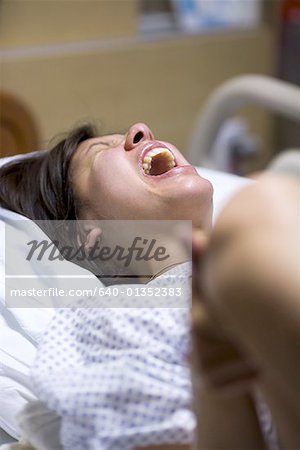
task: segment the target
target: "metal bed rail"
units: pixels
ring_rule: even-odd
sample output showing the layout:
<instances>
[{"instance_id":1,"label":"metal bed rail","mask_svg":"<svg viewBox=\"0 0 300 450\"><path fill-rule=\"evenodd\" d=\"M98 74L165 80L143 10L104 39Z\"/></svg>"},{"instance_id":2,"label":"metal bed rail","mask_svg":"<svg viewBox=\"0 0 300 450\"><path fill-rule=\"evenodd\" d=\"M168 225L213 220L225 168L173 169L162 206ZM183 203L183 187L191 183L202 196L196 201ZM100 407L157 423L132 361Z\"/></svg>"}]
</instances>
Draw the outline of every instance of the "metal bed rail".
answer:
<instances>
[{"instance_id":1,"label":"metal bed rail","mask_svg":"<svg viewBox=\"0 0 300 450\"><path fill-rule=\"evenodd\" d=\"M204 165L218 132L223 122L234 114L241 108L248 105L256 105L261 106L271 111L300 122L300 88L285 82L270 77L255 75L246 75L237 77L225 82L212 93L196 121L187 154L190 162L195 165Z\"/></svg>"}]
</instances>

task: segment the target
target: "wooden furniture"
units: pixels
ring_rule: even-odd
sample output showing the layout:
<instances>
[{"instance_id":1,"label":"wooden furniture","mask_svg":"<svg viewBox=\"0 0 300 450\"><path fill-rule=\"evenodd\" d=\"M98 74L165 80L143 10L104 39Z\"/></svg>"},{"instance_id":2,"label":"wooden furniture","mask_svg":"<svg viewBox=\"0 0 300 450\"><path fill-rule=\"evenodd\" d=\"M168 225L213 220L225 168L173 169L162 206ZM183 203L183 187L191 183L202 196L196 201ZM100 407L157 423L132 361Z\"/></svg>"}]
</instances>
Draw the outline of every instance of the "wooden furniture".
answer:
<instances>
[{"instance_id":1,"label":"wooden furniture","mask_svg":"<svg viewBox=\"0 0 300 450\"><path fill-rule=\"evenodd\" d=\"M12 95L4 92L0 92L0 157L9 156L18 153L25 153L38 149L38 133L35 121L30 111L22 102Z\"/></svg>"}]
</instances>

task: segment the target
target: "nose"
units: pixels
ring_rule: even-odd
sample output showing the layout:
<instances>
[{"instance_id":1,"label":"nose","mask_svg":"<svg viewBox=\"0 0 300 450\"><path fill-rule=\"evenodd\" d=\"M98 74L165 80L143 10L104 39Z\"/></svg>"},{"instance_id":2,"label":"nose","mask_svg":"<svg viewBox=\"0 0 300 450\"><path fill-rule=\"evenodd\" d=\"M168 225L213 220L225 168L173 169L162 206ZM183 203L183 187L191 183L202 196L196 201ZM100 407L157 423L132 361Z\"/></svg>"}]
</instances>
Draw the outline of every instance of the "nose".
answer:
<instances>
[{"instance_id":1,"label":"nose","mask_svg":"<svg viewBox=\"0 0 300 450\"><path fill-rule=\"evenodd\" d=\"M130 151L143 141L148 140L154 140L154 136L152 131L151 130L146 124L142 123L137 123L132 126L129 129L126 136L125 143L124 147L126 151Z\"/></svg>"}]
</instances>

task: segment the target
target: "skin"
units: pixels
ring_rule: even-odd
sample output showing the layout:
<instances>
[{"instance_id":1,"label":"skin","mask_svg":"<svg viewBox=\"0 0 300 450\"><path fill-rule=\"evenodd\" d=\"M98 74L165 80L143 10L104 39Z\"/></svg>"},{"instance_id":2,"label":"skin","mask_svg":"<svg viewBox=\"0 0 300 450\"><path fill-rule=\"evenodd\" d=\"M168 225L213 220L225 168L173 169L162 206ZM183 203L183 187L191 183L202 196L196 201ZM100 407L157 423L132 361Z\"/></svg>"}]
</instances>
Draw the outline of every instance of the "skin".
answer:
<instances>
[{"instance_id":1,"label":"skin","mask_svg":"<svg viewBox=\"0 0 300 450\"><path fill-rule=\"evenodd\" d=\"M155 140L152 132L146 124L139 123L130 127L126 135L118 134L98 137L84 141L78 148L72 162L72 181L76 197L81 205L80 214L80 219L123 219L131 220L138 219L179 220L192 220L195 227L209 229L211 222L212 200L212 187L210 182L199 176L192 168L176 147L169 143ZM148 146L159 142L163 144L173 152L178 166L186 167L181 171L169 177L151 176L146 176L139 165L139 159L142 151Z\"/></svg>"}]
</instances>

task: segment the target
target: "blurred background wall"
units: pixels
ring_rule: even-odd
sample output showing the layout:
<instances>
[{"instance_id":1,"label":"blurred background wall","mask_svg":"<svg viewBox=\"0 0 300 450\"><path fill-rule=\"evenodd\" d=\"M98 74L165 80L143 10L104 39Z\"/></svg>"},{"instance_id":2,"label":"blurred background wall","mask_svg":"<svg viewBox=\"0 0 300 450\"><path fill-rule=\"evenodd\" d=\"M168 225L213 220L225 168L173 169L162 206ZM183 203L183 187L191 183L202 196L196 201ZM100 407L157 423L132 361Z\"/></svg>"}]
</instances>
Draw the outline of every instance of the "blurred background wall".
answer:
<instances>
[{"instance_id":1,"label":"blurred background wall","mask_svg":"<svg viewBox=\"0 0 300 450\"><path fill-rule=\"evenodd\" d=\"M184 29L178 20L179 8L175 1L153 0L0 0L0 44L1 48L0 95L9 96L13 105L2 100L0 114L2 123L10 124L1 137L1 154L29 150L22 128L27 119L27 130L31 127L33 135L29 147L44 148L52 137L83 121L91 120L100 126L100 132L125 131L133 122L144 121L152 128L156 136L172 142L185 152L196 116L210 93L222 82L234 76L251 73L275 75L277 70L278 30L278 0L234 0L241 3L249 1L259 1L259 18L249 27L238 25L197 31ZM248 108L243 113L249 120L251 132L261 136L265 150L258 164L263 164L275 148L273 118L266 112L253 108ZM9 135L11 131L17 131L19 141ZM16 124L11 125L11 118L15 114Z\"/></svg>"}]
</instances>

